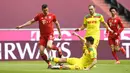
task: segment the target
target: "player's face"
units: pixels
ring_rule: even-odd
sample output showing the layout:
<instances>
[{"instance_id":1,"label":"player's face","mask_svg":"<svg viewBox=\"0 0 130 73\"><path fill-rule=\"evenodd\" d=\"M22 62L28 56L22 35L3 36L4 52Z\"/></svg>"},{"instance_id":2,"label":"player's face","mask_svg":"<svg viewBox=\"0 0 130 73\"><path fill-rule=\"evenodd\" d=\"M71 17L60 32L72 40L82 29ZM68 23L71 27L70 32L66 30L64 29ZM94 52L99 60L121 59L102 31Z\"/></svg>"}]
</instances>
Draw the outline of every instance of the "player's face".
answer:
<instances>
[{"instance_id":1,"label":"player's face","mask_svg":"<svg viewBox=\"0 0 130 73\"><path fill-rule=\"evenodd\" d=\"M89 43L86 39L86 46L90 46L89 45L90 41Z\"/></svg>"},{"instance_id":2,"label":"player's face","mask_svg":"<svg viewBox=\"0 0 130 73\"><path fill-rule=\"evenodd\" d=\"M94 6L90 6L89 9L90 14L94 14L95 13L95 9Z\"/></svg>"},{"instance_id":3,"label":"player's face","mask_svg":"<svg viewBox=\"0 0 130 73\"><path fill-rule=\"evenodd\" d=\"M42 8L43 13L47 14L49 10L48 8L44 8L43 10Z\"/></svg>"},{"instance_id":4,"label":"player's face","mask_svg":"<svg viewBox=\"0 0 130 73\"><path fill-rule=\"evenodd\" d=\"M112 15L116 15L117 13L115 9L112 9L111 12Z\"/></svg>"}]
</instances>

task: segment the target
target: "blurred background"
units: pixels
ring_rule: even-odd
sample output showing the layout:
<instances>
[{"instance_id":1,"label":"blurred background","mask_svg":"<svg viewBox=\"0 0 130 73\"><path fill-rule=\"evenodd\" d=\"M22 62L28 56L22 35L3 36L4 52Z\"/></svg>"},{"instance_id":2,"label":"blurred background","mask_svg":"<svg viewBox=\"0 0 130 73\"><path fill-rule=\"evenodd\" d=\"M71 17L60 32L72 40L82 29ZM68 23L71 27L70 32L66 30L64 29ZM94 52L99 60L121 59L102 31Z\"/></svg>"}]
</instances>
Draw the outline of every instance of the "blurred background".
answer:
<instances>
[{"instance_id":1,"label":"blurred background","mask_svg":"<svg viewBox=\"0 0 130 73\"><path fill-rule=\"evenodd\" d=\"M129 21L130 23L130 6L128 0L81 0L83 1L79 0L0 0L0 28L14 28L19 25L20 25L33 18L37 13L41 12L41 5L44 4L48 4L50 12L56 14L58 20L59 20L62 29L63 28L76 28L80 26L83 22L83 18L88 12L88 5L91 4L95 4L96 6L96 12L103 14L103 15L106 21L109 16L110 18L109 8L112 6L114 6L118 8L120 17L122 18L124 25L127 29L128 28L130 27ZM36 25L30 26L26 28L38 28L37 22ZM102 28L102 25L101 26Z\"/></svg>"}]
</instances>

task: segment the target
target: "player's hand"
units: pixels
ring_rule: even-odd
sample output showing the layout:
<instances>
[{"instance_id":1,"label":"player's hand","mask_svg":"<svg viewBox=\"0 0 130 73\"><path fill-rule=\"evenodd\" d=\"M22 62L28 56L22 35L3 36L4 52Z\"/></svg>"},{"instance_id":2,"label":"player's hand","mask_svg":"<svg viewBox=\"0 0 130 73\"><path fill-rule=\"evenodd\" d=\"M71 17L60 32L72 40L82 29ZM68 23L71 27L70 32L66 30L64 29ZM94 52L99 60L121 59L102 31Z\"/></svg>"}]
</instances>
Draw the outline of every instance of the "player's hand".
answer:
<instances>
[{"instance_id":1,"label":"player's hand","mask_svg":"<svg viewBox=\"0 0 130 73\"><path fill-rule=\"evenodd\" d=\"M21 26L17 26L16 29L18 29L23 28Z\"/></svg>"},{"instance_id":2,"label":"player's hand","mask_svg":"<svg viewBox=\"0 0 130 73\"><path fill-rule=\"evenodd\" d=\"M109 31L113 33L113 29L112 31L109 27L108 29Z\"/></svg>"},{"instance_id":3,"label":"player's hand","mask_svg":"<svg viewBox=\"0 0 130 73\"><path fill-rule=\"evenodd\" d=\"M118 35L118 33L113 33L113 34L112 38L116 38Z\"/></svg>"},{"instance_id":4,"label":"player's hand","mask_svg":"<svg viewBox=\"0 0 130 73\"><path fill-rule=\"evenodd\" d=\"M79 35L75 32L73 32L72 35L77 36Z\"/></svg>"},{"instance_id":5,"label":"player's hand","mask_svg":"<svg viewBox=\"0 0 130 73\"><path fill-rule=\"evenodd\" d=\"M80 31L80 28L78 28L74 30L77 32Z\"/></svg>"}]
</instances>

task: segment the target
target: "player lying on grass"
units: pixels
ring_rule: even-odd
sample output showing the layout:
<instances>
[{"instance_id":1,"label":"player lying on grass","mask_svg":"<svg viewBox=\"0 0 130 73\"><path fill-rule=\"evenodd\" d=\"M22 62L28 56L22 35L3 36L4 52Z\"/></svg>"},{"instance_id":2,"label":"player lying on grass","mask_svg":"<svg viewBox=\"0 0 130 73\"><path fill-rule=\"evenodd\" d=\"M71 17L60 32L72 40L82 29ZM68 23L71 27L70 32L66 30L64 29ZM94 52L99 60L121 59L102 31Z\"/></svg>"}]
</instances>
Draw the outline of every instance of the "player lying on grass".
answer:
<instances>
[{"instance_id":1,"label":"player lying on grass","mask_svg":"<svg viewBox=\"0 0 130 73\"><path fill-rule=\"evenodd\" d=\"M83 54L81 58L50 58L50 60L55 62L58 63L68 63L69 65L56 66L52 66L52 69L63 69L78 70L90 70L97 62L97 54L96 50L93 46L94 40L94 38L90 36L86 37L85 39L76 33L74 31L73 35L77 36L86 46L86 49L83 50Z\"/></svg>"}]
</instances>

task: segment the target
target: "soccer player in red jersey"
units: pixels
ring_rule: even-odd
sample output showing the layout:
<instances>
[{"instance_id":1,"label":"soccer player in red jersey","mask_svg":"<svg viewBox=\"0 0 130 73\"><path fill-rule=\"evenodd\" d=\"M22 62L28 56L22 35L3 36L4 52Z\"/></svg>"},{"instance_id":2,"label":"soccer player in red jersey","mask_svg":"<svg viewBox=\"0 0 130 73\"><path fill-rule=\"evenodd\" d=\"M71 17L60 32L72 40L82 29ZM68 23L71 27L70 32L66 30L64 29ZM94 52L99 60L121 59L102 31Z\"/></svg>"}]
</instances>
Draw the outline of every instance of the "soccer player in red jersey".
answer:
<instances>
[{"instance_id":1,"label":"soccer player in red jersey","mask_svg":"<svg viewBox=\"0 0 130 73\"><path fill-rule=\"evenodd\" d=\"M120 64L120 62L116 54L117 51L121 51L122 53L126 55L126 52L124 48L119 46L120 44L120 35L124 28L124 27L121 20L117 15L117 11L118 12L116 8L115 7L111 7L109 10L111 13L112 17L110 17L107 21L108 25L113 31L113 33L108 31L107 30L108 37L108 41L110 46L112 50L112 54L113 56L116 60L116 64Z\"/></svg>"},{"instance_id":2,"label":"soccer player in red jersey","mask_svg":"<svg viewBox=\"0 0 130 73\"><path fill-rule=\"evenodd\" d=\"M45 60L48 64L48 68L52 67L51 66L51 63L50 62L47 58L46 54L43 53L44 49L47 48L53 50L57 50L58 52L58 56L61 57L62 56L62 52L60 48L57 48L57 47L53 45L54 35L53 36L54 31L53 22L55 23L59 33L59 36L57 37L61 38L61 34L59 22L57 20L55 14L49 13L48 5L47 4L43 4L42 7L42 12L38 14L31 20L22 25L15 27L18 29L22 28L26 26L32 25L34 22L38 21L39 23L40 35L39 46L40 50L40 54L43 60Z\"/></svg>"}]
</instances>

